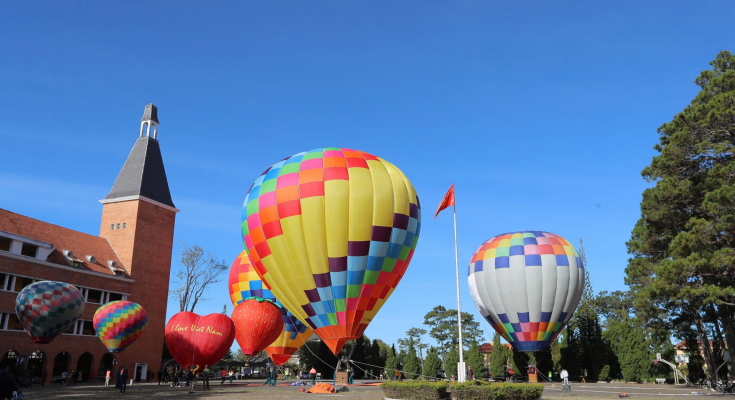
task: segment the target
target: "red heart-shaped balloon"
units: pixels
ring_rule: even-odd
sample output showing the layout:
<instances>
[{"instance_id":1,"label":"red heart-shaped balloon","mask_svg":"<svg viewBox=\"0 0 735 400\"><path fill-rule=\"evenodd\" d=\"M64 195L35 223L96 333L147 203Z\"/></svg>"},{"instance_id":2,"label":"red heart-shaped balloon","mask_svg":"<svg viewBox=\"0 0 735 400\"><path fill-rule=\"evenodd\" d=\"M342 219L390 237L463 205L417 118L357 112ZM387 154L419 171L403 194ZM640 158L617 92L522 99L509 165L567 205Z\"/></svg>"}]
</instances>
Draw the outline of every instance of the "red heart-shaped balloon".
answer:
<instances>
[{"instance_id":1,"label":"red heart-shaped balloon","mask_svg":"<svg viewBox=\"0 0 735 400\"><path fill-rule=\"evenodd\" d=\"M238 304L232 314L232 318L235 323L236 329L236 338L244 354L248 356L253 356L263 350L277 339L280 335L284 328L283 315L283 310L270 301L259 298L250 298Z\"/></svg>"},{"instance_id":2,"label":"red heart-shaped balloon","mask_svg":"<svg viewBox=\"0 0 735 400\"><path fill-rule=\"evenodd\" d=\"M233 321L224 314L212 314L202 317L192 312L181 312L174 315L169 321L166 327L165 338L167 348L179 365L185 368L192 365L199 365L202 370L205 365L210 366L221 360L233 343L236 331Z\"/></svg>"}]
</instances>

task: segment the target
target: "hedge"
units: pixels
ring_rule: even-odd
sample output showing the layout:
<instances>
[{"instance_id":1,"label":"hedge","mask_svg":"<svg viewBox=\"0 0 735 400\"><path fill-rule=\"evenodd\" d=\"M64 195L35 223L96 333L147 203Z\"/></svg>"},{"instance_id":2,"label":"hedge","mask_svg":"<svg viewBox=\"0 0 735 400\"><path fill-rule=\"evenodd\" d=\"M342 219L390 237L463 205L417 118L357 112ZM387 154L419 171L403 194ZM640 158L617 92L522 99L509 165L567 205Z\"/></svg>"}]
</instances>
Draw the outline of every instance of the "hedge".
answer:
<instances>
[{"instance_id":1,"label":"hedge","mask_svg":"<svg viewBox=\"0 0 735 400\"><path fill-rule=\"evenodd\" d=\"M444 381L436 382L410 381L386 381L381 384L385 396L389 398L409 400L437 400L449 397L449 391L455 400L530 400L542 397L544 385L540 384L489 383L482 381L473 381L462 383L454 383L450 385Z\"/></svg>"},{"instance_id":2,"label":"hedge","mask_svg":"<svg viewBox=\"0 0 735 400\"><path fill-rule=\"evenodd\" d=\"M533 384L495 383L491 383L480 381L471 381L469 382L452 384L449 389L455 400L528 400L540 398L542 396L544 385L540 384Z\"/></svg>"},{"instance_id":3,"label":"hedge","mask_svg":"<svg viewBox=\"0 0 735 400\"><path fill-rule=\"evenodd\" d=\"M385 381L380 385L386 397L395 399L416 400L434 400L443 399L448 397L448 383L443 381L437 382L413 381Z\"/></svg>"}]
</instances>

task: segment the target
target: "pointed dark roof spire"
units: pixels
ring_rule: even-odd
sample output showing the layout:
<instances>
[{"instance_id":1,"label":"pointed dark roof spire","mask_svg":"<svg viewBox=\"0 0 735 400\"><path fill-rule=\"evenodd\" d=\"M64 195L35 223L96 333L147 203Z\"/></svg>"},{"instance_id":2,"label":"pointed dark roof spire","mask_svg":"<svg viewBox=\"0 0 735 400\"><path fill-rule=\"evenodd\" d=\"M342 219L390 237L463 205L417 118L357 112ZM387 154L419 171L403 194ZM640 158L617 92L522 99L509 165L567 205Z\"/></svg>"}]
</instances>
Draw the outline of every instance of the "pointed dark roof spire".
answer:
<instances>
[{"instance_id":1,"label":"pointed dark roof spire","mask_svg":"<svg viewBox=\"0 0 735 400\"><path fill-rule=\"evenodd\" d=\"M152 137L147 135L138 138L129 155L110 192L101 202L105 203L143 198L175 208L170 193L164 166L158 141ZM143 119L157 122L157 109L155 105L150 104L146 106Z\"/></svg>"}]
</instances>

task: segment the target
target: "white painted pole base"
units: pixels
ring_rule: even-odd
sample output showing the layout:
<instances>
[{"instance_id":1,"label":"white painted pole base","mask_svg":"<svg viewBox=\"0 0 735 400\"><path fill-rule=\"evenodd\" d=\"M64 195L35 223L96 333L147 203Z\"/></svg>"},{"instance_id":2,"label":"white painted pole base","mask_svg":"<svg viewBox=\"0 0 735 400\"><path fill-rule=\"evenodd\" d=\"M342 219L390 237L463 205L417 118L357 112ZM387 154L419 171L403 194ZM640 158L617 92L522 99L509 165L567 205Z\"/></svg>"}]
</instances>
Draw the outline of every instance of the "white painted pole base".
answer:
<instances>
[{"instance_id":1,"label":"white painted pole base","mask_svg":"<svg viewBox=\"0 0 735 400\"><path fill-rule=\"evenodd\" d=\"M465 377L466 369L466 364L463 362L459 362L457 371L458 371L457 381L461 383L466 381L466 375Z\"/></svg>"}]
</instances>

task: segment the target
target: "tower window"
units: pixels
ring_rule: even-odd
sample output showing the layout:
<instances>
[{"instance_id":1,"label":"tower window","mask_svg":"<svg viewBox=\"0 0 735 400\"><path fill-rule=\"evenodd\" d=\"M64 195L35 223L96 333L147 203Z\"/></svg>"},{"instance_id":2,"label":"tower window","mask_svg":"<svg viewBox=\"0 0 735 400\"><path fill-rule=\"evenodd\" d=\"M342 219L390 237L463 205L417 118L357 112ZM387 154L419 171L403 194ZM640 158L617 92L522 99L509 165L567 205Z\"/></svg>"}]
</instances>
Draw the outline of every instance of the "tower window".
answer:
<instances>
[{"instance_id":1,"label":"tower window","mask_svg":"<svg viewBox=\"0 0 735 400\"><path fill-rule=\"evenodd\" d=\"M117 227L117 229L120 229L120 225L118 222Z\"/></svg>"},{"instance_id":2,"label":"tower window","mask_svg":"<svg viewBox=\"0 0 735 400\"><path fill-rule=\"evenodd\" d=\"M115 229L114 228L114 224L111 224L111 230Z\"/></svg>"},{"instance_id":3,"label":"tower window","mask_svg":"<svg viewBox=\"0 0 735 400\"><path fill-rule=\"evenodd\" d=\"M124 230L126 227L126 223L123 223L122 226Z\"/></svg>"}]
</instances>

